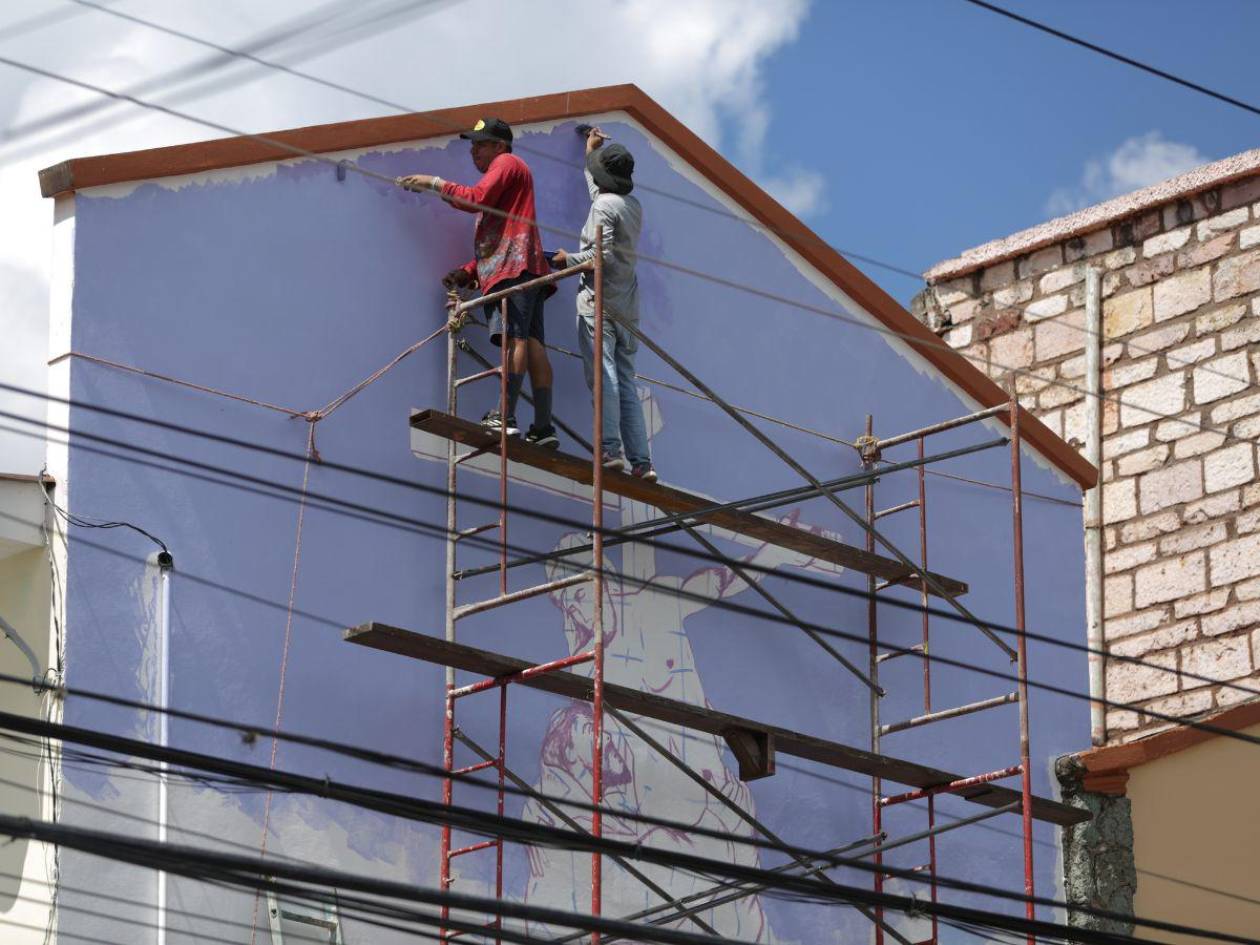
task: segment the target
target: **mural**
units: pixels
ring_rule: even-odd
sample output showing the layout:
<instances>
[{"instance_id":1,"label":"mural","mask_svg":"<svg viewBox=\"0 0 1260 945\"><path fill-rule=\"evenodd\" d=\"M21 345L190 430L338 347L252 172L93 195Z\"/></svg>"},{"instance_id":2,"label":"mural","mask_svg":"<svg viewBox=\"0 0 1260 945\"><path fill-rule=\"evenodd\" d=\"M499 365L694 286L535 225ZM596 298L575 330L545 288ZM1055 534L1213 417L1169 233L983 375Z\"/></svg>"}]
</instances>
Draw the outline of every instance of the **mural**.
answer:
<instances>
[{"instance_id":1,"label":"mural","mask_svg":"<svg viewBox=\"0 0 1260 945\"><path fill-rule=\"evenodd\" d=\"M283 685L283 727L436 763L440 761L443 669L343 643L342 630L372 619L440 635L445 547L429 524L445 522L443 449L408 434L409 410L445 404L446 358L440 342L419 351L317 426L321 463L304 461L307 425L284 415L75 359L66 365L70 397L166 424L161 426L73 407L68 465L54 471L73 514L141 523L174 553L171 700L178 707L269 726ZM468 257L472 220L430 199L304 161L84 192L75 196L72 349L260 400L307 409L328 403L442 322L441 274ZM832 477L859 470L850 441L874 413L877 433L899 432L969 412L969 403L884 336L643 262L640 268L644 331L735 403L834 437L766 426L807 468ZM632 545L610 550L609 561L627 580L609 583L609 679L853 745L868 744L867 690L800 633L726 608L762 604L736 575L673 550ZM644 252L821 308L847 309L842 297L704 183L699 174L623 116L592 116L634 153L645 212ZM66 568L66 658L69 683L138 699L152 698L149 592L141 577L149 546L131 535L72 541ZM781 759L776 776L744 785L723 745L708 736L655 726L652 734L790 841L826 848L870 834L868 785L833 769ZM665 482L731 500L797 485L790 472L708 404L663 386L652 387L653 453ZM430 886L437 882L436 830L369 817L336 804L275 798L267 850ZM1001 624L1011 615L1009 495L955 480L931 480L929 554L936 570L970 583L968 607ZM1024 485L1050 498L1026 503L1029 627L1074 640L1080 635L1082 551L1076 489L1029 460ZM589 794L589 712L540 694L514 695L509 734L513 770L548 794ZM610 804L746 835L731 813L612 722L605 748ZM540 662L582 648L590 630L585 587L460 622L461 642ZM763 580L804 619L864 634L864 578L712 532L722 549L776 570ZM752 940L817 943L868 937L871 925L854 914L762 896L721 907L705 918L726 934ZM1003 708L899 737L889 752L966 774L1008 766L1015 751L1013 712ZM535 175L541 221L576 232L589 206L572 123L517 129ZM249 849L260 847L264 801L258 792L172 791L172 820ZM568 484L522 471L511 492L521 507L575 522L566 528L514 516L513 540L532 550L556 548L589 517L589 504ZM509 851L507 894L515 899L582 908L587 863L551 851ZM957 833L942 845L941 871L1014 888L1020 863L1013 822ZM465 143L443 139L345 155L387 177L422 171L465 182L474 178ZM1050 761L1088 733L1087 704L1033 694L1035 790L1051 795ZM281 745L276 766L436 799L437 780ZM152 810L152 781L100 766L66 772L68 796L142 815ZM66 887L98 888L151 902L153 875L66 853L61 860ZM173 725L173 744L267 765L269 746L204 726ZM613 818L615 835L740 862L758 862L750 847L653 831ZM943 620L933 648L971 665L1009 672L1007 659L972 630ZM576 360L556 354L556 411L577 429L590 428L589 398ZM1034 678L1079 691L1087 678L1080 654L1033 646ZM69 700L65 720L128 734L149 731L145 714ZM889 664L886 718L915 714L921 666ZM828 504L814 500L779 512L856 545L863 537ZM999 448L951 461L948 472L1000 485L1009 475L1009 453ZM655 895L611 865L606 867L609 914L655 905ZM1002 683L960 673L941 678L935 693L942 707L992 695ZM90 915L91 900L68 891L60 931L109 940L115 931ZM571 284L547 302L548 339L575 351ZM485 745L496 733L496 707L469 699L459 724ZM1054 892L1055 833L1038 824L1038 890ZM492 889L493 858L460 860L460 891ZM881 637L914 640L918 615L881 608ZM877 486L881 508L910 499L914 483L902 473ZM684 895L707 881L647 868L660 885ZM492 389L470 386L460 414L477 418L493 401ZM217 912L216 893L177 882L172 895ZM891 517L885 531L904 548L918 546L915 523ZM654 511L627 501L610 505L613 523L642 521ZM494 501L493 482L468 463L467 494ZM922 829L922 813L911 808L889 815L891 832ZM979 429L940 437L941 451L995 434ZM224 899L223 914L249 924L251 903ZM547 580L541 565L513 573L514 588ZM66 821L100 826L99 815L67 803ZM664 366L643 354L639 372L677 383ZM788 583L797 574L826 576L835 591ZM516 801L507 812L546 821L547 811ZM208 433L282 451L281 455L207 439ZM460 602L493 594L489 584L469 583ZM894 863L914 867L923 850L903 847ZM941 816L975 813L974 806L949 801ZM671 597L672 587L702 594L707 603ZM861 645L843 644L847 657L863 662Z\"/></svg>"}]
</instances>

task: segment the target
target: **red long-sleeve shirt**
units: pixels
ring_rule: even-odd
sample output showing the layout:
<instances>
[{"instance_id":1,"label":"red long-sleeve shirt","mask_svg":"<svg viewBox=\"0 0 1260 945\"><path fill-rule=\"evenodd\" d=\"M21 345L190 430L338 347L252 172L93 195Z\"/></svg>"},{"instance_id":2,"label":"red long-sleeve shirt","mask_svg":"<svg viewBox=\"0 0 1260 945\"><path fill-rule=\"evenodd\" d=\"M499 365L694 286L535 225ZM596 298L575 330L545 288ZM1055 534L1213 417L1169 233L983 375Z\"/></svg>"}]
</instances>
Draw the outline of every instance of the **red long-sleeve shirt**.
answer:
<instances>
[{"instance_id":1,"label":"red long-sleeve shirt","mask_svg":"<svg viewBox=\"0 0 1260 945\"><path fill-rule=\"evenodd\" d=\"M459 209L477 214L474 236L474 259L462 267L473 276L482 292L489 293L497 283L527 272L540 277L549 271L537 227L532 173L524 161L509 152L495 157L481 179L471 187L449 182L442 184L441 194ZM507 216L478 210L476 205L494 208Z\"/></svg>"}]
</instances>

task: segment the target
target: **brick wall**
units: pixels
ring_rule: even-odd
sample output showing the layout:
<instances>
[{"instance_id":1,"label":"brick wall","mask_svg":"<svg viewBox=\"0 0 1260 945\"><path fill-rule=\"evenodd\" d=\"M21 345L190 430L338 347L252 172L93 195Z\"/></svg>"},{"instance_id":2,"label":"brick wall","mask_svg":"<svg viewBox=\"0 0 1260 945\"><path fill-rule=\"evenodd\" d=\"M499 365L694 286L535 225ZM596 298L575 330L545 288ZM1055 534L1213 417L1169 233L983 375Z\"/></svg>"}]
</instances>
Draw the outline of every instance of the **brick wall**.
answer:
<instances>
[{"instance_id":1,"label":"brick wall","mask_svg":"<svg viewBox=\"0 0 1260 945\"><path fill-rule=\"evenodd\" d=\"M1103 406L1104 636L1108 650L1180 670L1177 675L1114 661L1106 662L1106 698L1176 715L1202 714L1252 696L1181 676L1184 671L1226 681L1253 680L1260 696L1260 488L1256 446L1260 420L1260 177L1252 177L1158 207L1013 259L934 284L914 301L915 314L1002 384L1013 380L1021 402L1064 438L1084 449L1084 278L1087 265L1103 271L1103 392L1112 398ZM1130 711L1112 709L1106 716L1109 741L1126 740L1166 726Z\"/></svg>"}]
</instances>

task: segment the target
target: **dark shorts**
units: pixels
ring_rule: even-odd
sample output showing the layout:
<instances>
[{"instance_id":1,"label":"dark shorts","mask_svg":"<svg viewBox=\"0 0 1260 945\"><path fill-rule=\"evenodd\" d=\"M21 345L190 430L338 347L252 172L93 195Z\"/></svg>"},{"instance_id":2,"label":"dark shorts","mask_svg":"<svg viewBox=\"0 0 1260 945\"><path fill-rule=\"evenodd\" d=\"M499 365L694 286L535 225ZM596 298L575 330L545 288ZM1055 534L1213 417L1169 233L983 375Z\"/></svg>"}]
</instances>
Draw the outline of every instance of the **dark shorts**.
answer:
<instances>
[{"instance_id":1,"label":"dark shorts","mask_svg":"<svg viewBox=\"0 0 1260 945\"><path fill-rule=\"evenodd\" d=\"M535 338L541 343L545 342L543 313L547 287L538 287L509 296L506 301L508 310L507 326L509 338ZM496 346L502 345L501 303L490 303L483 307L490 326L490 340ZM490 291L495 292L538 278L535 274L523 273L519 276L496 283Z\"/></svg>"}]
</instances>

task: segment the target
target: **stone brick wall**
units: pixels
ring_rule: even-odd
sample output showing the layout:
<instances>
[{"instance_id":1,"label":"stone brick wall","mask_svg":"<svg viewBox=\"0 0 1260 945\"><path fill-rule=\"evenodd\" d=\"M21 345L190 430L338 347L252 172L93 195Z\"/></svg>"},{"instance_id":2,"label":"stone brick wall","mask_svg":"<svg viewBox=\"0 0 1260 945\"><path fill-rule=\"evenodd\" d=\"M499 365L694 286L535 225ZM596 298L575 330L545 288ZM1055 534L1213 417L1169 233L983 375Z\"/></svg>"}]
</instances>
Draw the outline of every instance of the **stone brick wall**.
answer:
<instances>
[{"instance_id":1,"label":"stone brick wall","mask_svg":"<svg viewBox=\"0 0 1260 945\"><path fill-rule=\"evenodd\" d=\"M1176 675L1110 660L1106 665L1106 698L1180 716L1212 711L1253 696L1179 675L1188 672L1226 681L1253 680L1260 696L1260 497L1256 445L1260 422L1260 177L1252 177L1152 209L1051 246L931 285L913 304L920 318L1004 385L1013 380L1021 401L1057 433L1084 449L1084 280L1087 265L1103 271L1103 406L1104 634L1108 652L1133 656L1180 671ZM1167 726L1128 710L1109 710L1106 719L1109 741L1126 740Z\"/></svg>"}]
</instances>

